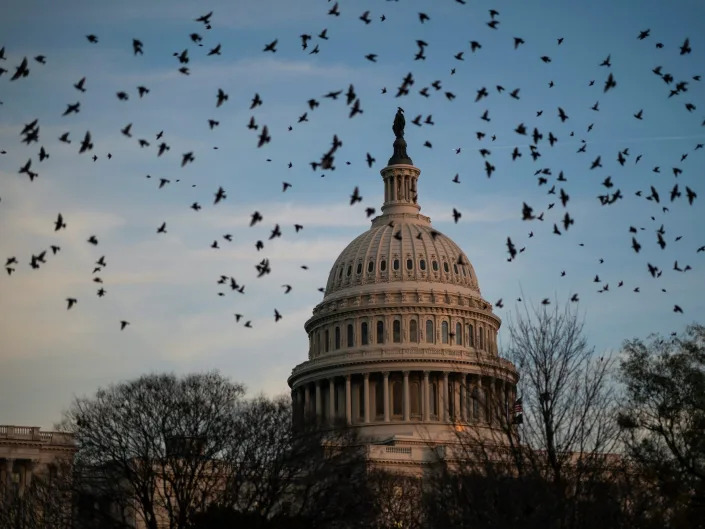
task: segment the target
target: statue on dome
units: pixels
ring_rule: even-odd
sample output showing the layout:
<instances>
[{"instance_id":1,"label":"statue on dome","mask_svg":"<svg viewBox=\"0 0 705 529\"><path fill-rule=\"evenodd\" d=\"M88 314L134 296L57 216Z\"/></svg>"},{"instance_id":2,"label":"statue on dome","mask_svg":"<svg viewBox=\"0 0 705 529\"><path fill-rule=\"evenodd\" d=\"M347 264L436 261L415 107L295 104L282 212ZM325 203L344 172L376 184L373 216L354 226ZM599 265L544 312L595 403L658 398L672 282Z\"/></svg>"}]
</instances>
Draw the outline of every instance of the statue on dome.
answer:
<instances>
[{"instance_id":1,"label":"statue on dome","mask_svg":"<svg viewBox=\"0 0 705 529\"><path fill-rule=\"evenodd\" d=\"M404 110L399 106L394 119L393 126L393 131L397 139L398 138L403 138L404 134L405 123L405 119L403 114Z\"/></svg>"},{"instance_id":2,"label":"statue on dome","mask_svg":"<svg viewBox=\"0 0 705 529\"><path fill-rule=\"evenodd\" d=\"M395 135L394 148L394 152L387 165L402 164L414 165L406 151L406 147L407 145L404 139L404 129L405 125L404 110L400 107L398 107L394 120L392 129Z\"/></svg>"}]
</instances>

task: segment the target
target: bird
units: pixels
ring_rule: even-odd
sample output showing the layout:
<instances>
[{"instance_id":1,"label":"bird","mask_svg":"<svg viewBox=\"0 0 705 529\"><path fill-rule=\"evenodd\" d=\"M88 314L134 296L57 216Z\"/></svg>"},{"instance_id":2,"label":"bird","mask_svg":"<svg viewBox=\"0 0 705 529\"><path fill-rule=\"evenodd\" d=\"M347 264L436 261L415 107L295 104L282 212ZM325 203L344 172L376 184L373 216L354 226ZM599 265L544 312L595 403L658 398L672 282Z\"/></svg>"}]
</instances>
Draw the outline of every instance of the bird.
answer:
<instances>
[{"instance_id":1,"label":"bird","mask_svg":"<svg viewBox=\"0 0 705 529\"><path fill-rule=\"evenodd\" d=\"M271 140L271 136L269 136L268 131L268 126L264 125L261 132L258 137L258 143L257 147L259 148L263 146L265 144L270 142Z\"/></svg>"},{"instance_id":2,"label":"bird","mask_svg":"<svg viewBox=\"0 0 705 529\"><path fill-rule=\"evenodd\" d=\"M285 294L287 294L292 290L292 286L288 284L285 284L281 286L284 288L285 288Z\"/></svg>"},{"instance_id":3,"label":"bird","mask_svg":"<svg viewBox=\"0 0 705 529\"><path fill-rule=\"evenodd\" d=\"M66 298L67 304L67 310L71 309L77 302L77 299L75 298Z\"/></svg>"},{"instance_id":4,"label":"bird","mask_svg":"<svg viewBox=\"0 0 705 529\"><path fill-rule=\"evenodd\" d=\"M226 198L227 198L225 190L221 187L220 186L215 194L215 198L214 203L215 204L219 203L222 200Z\"/></svg>"},{"instance_id":5,"label":"bird","mask_svg":"<svg viewBox=\"0 0 705 529\"><path fill-rule=\"evenodd\" d=\"M220 88L218 88L217 97L216 107L220 107L224 101L228 100L228 94L227 94Z\"/></svg>"},{"instance_id":6,"label":"bird","mask_svg":"<svg viewBox=\"0 0 705 529\"><path fill-rule=\"evenodd\" d=\"M54 225L55 226L54 231L58 231L63 228L66 228L66 224L63 219L63 217L61 213L59 213L55 222Z\"/></svg>"},{"instance_id":7,"label":"bird","mask_svg":"<svg viewBox=\"0 0 705 529\"><path fill-rule=\"evenodd\" d=\"M683 55L691 53L691 49L688 38L686 38L682 45L680 47L680 55Z\"/></svg>"},{"instance_id":8,"label":"bird","mask_svg":"<svg viewBox=\"0 0 705 529\"><path fill-rule=\"evenodd\" d=\"M616 87L617 84L614 78L612 73L610 73L606 81L604 86L604 90L603 90L605 93L612 88Z\"/></svg>"},{"instance_id":9,"label":"bird","mask_svg":"<svg viewBox=\"0 0 705 529\"><path fill-rule=\"evenodd\" d=\"M157 229L157 233L167 233L166 228L166 222L163 222L161 226Z\"/></svg>"},{"instance_id":10,"label":"bird","mask_svg":"<svg viewBox=\"0 0 705 529\"><path fill-rule=\"evenodd\" d=\"M462 215L457 209L453 208L453 218L455 223L457 224L458 220L460 219Z\"/></svg>"},{"instance_id":11,"label":"bird","mask_svg":"<svg viewBox=\"0 0 705 529\"><path fill-rule=\"evenodd\" d=\"M81 143L79 154L84 152L88 150L92 150L93 149L93 145L91 142L91 135L89 131L87 131L84 136L84 138Z\"/></svg>"},{"instance_id":12,"label":"bird","mask_svg":"<svg viewBox=\"0 0 705 529\"><path fill-rule=\"evenodd\" d=\"M277 51L276 48L277 42L278 44L278 39L275 39L275 40L265 45L264 49L262 50L265 52L269 51L273 53Z\"/></svg>"},{"instance_id":13,"label":"bird","mask_svg":"<svg viewBox=\"0 0 705 529\"><path fill-rule=\"evenodd\" d=\"M357 202L361 202L363 197L359 194L359 190L358 186L356 186L353 191L352 195L350 197L350 204L351 206L355 204Z\"/></svg>"},{"instance_id":14,"label":"bird","mask_svg":"<svg viewBox=\"0 0 705 529\"><path fill-rule=\"evenodd\" d=\"M22 77L27 77L30 71L28 67L28 62L26 56L22 61L18 67L17 65L14 75L10 79L10 81L15 81Z\"/></svg>"},{"instance_id":15,"label":"bird","mask_svg":"<svg viewBox=\"0 0 705 529\"><path fill-rule=\"evenodd\" d=\"M130 323L130 322L123 320L121 320L120 323L120 329L121 331L125 329Z\"/></svg>"}]
</instances>

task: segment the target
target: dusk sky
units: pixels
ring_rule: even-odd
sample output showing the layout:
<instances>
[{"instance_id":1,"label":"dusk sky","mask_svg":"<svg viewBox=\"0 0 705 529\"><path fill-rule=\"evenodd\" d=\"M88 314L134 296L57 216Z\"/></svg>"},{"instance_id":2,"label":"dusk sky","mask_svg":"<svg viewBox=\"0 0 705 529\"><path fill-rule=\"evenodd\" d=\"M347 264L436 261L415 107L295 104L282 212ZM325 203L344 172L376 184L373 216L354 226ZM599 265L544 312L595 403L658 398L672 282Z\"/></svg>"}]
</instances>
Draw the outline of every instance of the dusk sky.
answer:
<instances>
[{"instance_id":1,"label":"dusk sky","mask_svg":"<svg viewBox=\"0 0 705 529\"><path fill-rule=\"evenodd\" d=\"M591 1L340 1L335 16L325 0L143 1L5 0L0 19L0 69L0 165L0 265L15 257L0 273L0 424L53 426L75 395L89 395L101 386L156 371L190 372L216 369L247 386L249 393L282 394L292 368L307 358L308 339L303 327L322 295L331 265L349 242L369 227L368 206L379 212L384 193L379 172L392 154L392 122L398 105L405 109L407 151L419 170L420 211L463 249L476 270L482 293L505 323L499 334L500 354L517 301L565 303L576 293L588 340L598 354L617 353L624 339L681 331L688 323L705 321L705 232L705 32L705 2L698 0ZM334 170L311 169L330 147L335 133L343 144L335 153ZM22 128L37 119L38 142L23 143ZM345 94L352 84L362 112L351 117ZM235 278L244 294L217 282L221 275ZM414 80L407 95L394 97L409 72ZM509 263L507 236L523 251ZM255 266L266 257L272 272L259 278ZM544 219L522 220L523 202ZM10 80L26 56L29 75ZM80 143L89 130L93 148L79 155ZM272 140L258 148L258 138L265 124ZM534 128L543 136L536 144L536 161L530 155ZM34 270L29 262L45 250L45 260ZM619 189L621 197L603 206L598 195L613 197ZM195 19L213 10L209 28ZM34 180L19 171L30 159ZM264 220L250 228L252 212L260 212ZM349 206L355 186L364 200ZM133 38L142 42L142 54L133 53ZM574 222L566 231L562 221L567 211ZM182 167L182 155L190 151L195 159ZM571 197L564 208L559 196L561 188ZM67 227L53 229L60 212ZM214 205L219 186L228 196ZM661 277L652 277L647 264L658 267ZM219 88L229 97L216 107ZM79 113L61 114L79 101ZM417 39L427 43L419 61ZM268 239L278 223L282 237ZM312 35L304 51L300 34ZM73 87L85 76L84 93ZM604 91L610 74L617 85ZM276 52L262 51L276 39ZM256 93L263 104L250 109ZM690 205L686 188L697 194ZM489 95L475 101L483 86ZM323 96L342 90L337 100ZM157 156L162 141L170 149ZM259 129L247 129L252 116ZM50 157L40 162L41 146ZM485 162L495 167L488 179ZM177 58L186 49L189 63ZM58 140L67 131L71 144ZM284 317L275 324L275 307ZM527 136L514 131L523 123ZM68 311L67 297L78 302ZM150 90L140 98L138 85ZM463 215L455 224L453 208ZM368 10L370 24L359 19ZM635 253L632 236L642 247Z\"/></svg>"}]
</instances>

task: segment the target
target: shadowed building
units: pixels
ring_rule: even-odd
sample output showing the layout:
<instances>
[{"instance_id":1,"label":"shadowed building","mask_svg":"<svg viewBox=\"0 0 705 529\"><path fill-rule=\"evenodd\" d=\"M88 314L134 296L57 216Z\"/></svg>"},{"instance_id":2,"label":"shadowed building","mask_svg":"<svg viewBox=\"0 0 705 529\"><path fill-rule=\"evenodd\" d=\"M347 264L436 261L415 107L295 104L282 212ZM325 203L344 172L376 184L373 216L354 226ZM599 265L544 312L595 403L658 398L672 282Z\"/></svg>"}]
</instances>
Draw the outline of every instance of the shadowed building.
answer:
<instances>
[{"instance_id":1,"label":"shadowed building","mask_svg":"<svg viewBox=\"0 0 705 529\"><path fill-rule=\"evenodd\" d=\"M76 447L72 435L60 432L49 432L41 431L39 427L35 427L0 425L0 485L4 490L21 495L30 487L34 475L51 476L63 464L72 462Z\"/></svg>"},{"instance_id":2,"label":"shadowed building","mask_svg":"<svg viewBox=\"0 0 705 529\"><path fill-rule=\"evenodd\" d=\"M294 368L288 381L292 391L295 424L300 427L350 425L368 442L369 459L385 466L413 469L434 460L454 438L454 429L470 425L489 436L500 424L498 413L509 415L514 401L518 376L513 364L497 355L496 337L501 321L492 311L492 306L482 297L475 272L468 258L451 239L432 228L430 218L420 214L416 182L421 172L408 156L403 136L404 118L400 108L394 122L394 154L381 172L385 197L381 215L373 219L370 229L358 236L343 250L330 271L324 297L304 326L309 336L309 359Z\"/></svg>"}]
</instances>

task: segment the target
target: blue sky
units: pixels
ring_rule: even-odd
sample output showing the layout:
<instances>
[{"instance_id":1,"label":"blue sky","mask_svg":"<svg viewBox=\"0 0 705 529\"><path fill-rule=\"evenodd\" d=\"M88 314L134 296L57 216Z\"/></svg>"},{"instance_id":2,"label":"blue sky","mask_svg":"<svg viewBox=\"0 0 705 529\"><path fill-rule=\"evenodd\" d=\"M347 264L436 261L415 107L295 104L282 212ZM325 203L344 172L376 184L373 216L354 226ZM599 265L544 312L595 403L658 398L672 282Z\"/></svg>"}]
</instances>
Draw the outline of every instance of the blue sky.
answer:
<instances>
[{"instance_id":1,"label":"blue sky","mask_svg":"<svg viewBox=\"0 0 705 529\"><path fill-rule=\"evenodd\" d=\"M339 2L340 16L327 15L334 3L317 0L118 2L8 0L0 24L0 47L6 47L0 84L0 202L0 260L17 256L14 274L0 277L0 423L53 425L74 396L147 371L216 369L246 384L251 392L282 393L292 367L307 358L307 338L303 329L338 253L369 225L364 208L382 205L381 169L391 154L393 116L398 105L406 110L408 152L420 170L419 203L437 228L456 240L474 265L485 299L506 305L495 310L506 323L517 299L565 301L578 292L588 339L598 352L617 351L624 339L677 331L705 314L703 267L704 186L705 149L694 150L705 138L705 83L692 78L704 74L705 3L689 1L595 2L383 1ZM344 142L335 157L336 171L313 171L309 165L327 151L335 133ZM336 102L322 95L353 86L364 113L351 118L343 94ZM535 163L530 156L531 139L513 132L520 122L543 133ZM598 202L608 175L625 198L607 207ZM54 244L62 248L37 270L30 269L29 258ZM21 144L21 128L38 118L40 143ZM271 133L271 142L257 149L257 132L246 128L251 116ZM244 296L215 283L224 274L246 285ZM523 201L545 216L544 222L520 220ZM567 210L576 223L559 237L551 232ZM24 57L29 57L30 76L12 82L8 80ZM408 96L394 98L403 77L411 71L415 81ZM190 76L182 75L174 53L188 48ZM79 156L78 143L88 129L93 136L94 150ZM508 263L505 243L508 236L525 251ZM571 196L566 210L548 190L555 184ZM257 279L255 264L269 257L273 273ZM39 176L34 182L17 171L30 159ZM669 86L651 70L658 65L675 79ZM639 255L631 249L630 225L638 228ZM426 41L425 60L415 60L417 38ZM210 31L193 19L213 10ZM549 167L548 184L539 187L535 171ZM347 205L355 185L363 195L363 204ZM433 126L409 123L418 115L432 115ZM482 147L497 170L486 178ZM61 211L68 228L54 233L53 222ZM144 55L132 55L132 38L143 41ZM79 114L61 116L68 104L81 102ZM228 198L213 206L213 194L222 185ZM611 72L618 85L605 94L602 86ZM497 30L487 26L492 8L499 10ZM678 81L687 81L687 91L667 97ZM650 278L647 262L663 269L660 279ZM265 219L250 229L250 214L257 209ZM652 185L659 191L661 203L645 200ZM191 150L196 161L181 168L181 155ZM220 87L230 98L216 109L216 93ZM656 231L663 225L667 247L659 249ZM691 207L685 199L685 186L699 194ZM104 255L108 266L93 275L94 262ZM234 312L253 322L250 330L235 322ZM275 223L282 227L282 238L267 240ZM676 182L683 195L671 203L668 195ZM308 50L302 50L299 35L312 34ZM688 37L693 52L681 56L679 48ZM161 158L155 152L161 140L171 147ZM484 86L490 95L475 103L475 93ZM42 144L51 156L41 163L37 155ZM629 149L624 166L617 164L618 152ZM97 275L108 294L97 298ZM85 94L71 86L85 76ZM76 307L66 311L66 297L78 298ZM276 54L261 50L278 38ZM201 34L203 47L191 42L190 33ZM463 214L457 225L451 220L453 207ZM368 151L377 160L370 169L364 161ZM264 104L249 110L255 92ZM546 141L550 130L559 141L551 148ZM595 157L601 156L602 168L589 170ZM151 91L141 99L136 92L140 84ZM132 122L132 139L119 131ZM69 130L70 146L56 139ZM321 104L312 111L306 103L312 97ZM674 272L674 261L693 270ZM97 247L85 242L91 234L99 238ZM569 115L564 123L558 118L558 106ZM85 40L88 33L99 36L97 45ZM221 56L206 56L219 43ZM275 306L285 318L274 324ZM266 248L258 252L253 245L261 238ZM120 90L129 94L127 102L115 97ZM357 18L369 10L371 24ZM598 66L609 54L612 67ZM555 182L562 169L568 182ZM45 54L45 66L31 59ZM208 118L221 123L209 131ZM514 36L525 40L515 51ZM507 94L519 87L518 101ZM316 37L326 27L329 40ZM516 146L523 157L511 161ZM283 180L294 185L282 194ZM483 46L471 53L471 40ZM167 234L155 233L166 221ZM160 177L171 181L158 190ZM417 13L431 17L423 25ZM376 64L364 58L377 53ZM488 109L490 122L479 119ZM121 319L131 324L120 332Z\"/></svg>"}]
</instances>

